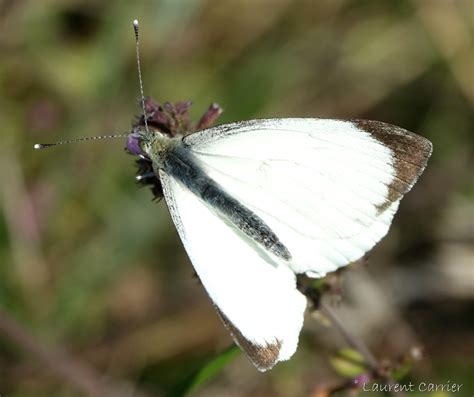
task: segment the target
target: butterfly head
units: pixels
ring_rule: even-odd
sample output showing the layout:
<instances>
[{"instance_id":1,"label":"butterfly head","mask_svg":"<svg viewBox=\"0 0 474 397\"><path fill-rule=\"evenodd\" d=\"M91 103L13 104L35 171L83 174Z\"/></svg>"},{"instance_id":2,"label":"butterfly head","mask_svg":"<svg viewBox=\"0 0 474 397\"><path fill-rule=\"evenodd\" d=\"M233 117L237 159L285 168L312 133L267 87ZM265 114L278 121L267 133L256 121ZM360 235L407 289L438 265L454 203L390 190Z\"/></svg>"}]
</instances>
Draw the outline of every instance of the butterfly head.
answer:
<instances>
[{"instance_id":1,"label":"butterfly head","mask_svg":"<svg viewBox=\"0 0 474 397\"><path fill-rule=\"evenodd\" d=\"M126 149L128 153L142 157L152 157L151 152L158 150L162 146L171 138L185 135L190 128L188 111L191 106L191 102L189 101L172 104L167 102L162 105L152 99L147 97L143 101L144 112L133 124L132 130L128 135L126 143Z\"/></svg>"},{"instance_id":2,"label":"butterfly head","mask_svg":"<svg viewBox=\"0 0 474 397\"><path fill-rule=\"evenodd\" d=\"M143 114L134 121L132 128L127 137L125 145L125 150L130 154L136 156L137 175L136 180L141 185L150 187L154 198L158 200L162 198L163 194L160 180L155 172L154 164L159 164L163 151L167 148L174 137L183 135L183 127L187 128L186 120L188 116L186 111L189 109L190 103L186 106L180 103L174 105L167 103L162 105L154 101L150 98L144 98L142 103L143 109Z\"/></svg>"}]
</instances>

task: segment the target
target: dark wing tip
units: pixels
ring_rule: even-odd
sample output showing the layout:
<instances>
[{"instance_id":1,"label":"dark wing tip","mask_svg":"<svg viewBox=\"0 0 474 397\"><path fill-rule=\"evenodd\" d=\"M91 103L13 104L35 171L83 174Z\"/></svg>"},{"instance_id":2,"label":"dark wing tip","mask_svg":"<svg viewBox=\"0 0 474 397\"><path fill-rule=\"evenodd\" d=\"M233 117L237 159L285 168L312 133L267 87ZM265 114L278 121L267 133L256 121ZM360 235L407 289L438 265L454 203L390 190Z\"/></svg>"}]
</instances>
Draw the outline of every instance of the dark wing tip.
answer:
<instances>
[{"instance_id":1,"label":"dark wing tip","mask_svg":"<svg viewBox=\"0 0 474 397\"><path fill-rule=\"evenodd\" d=\"M368 133L382 144L390 149L394 160L393 165L395 172L395 176L392 182L389 186L389 194L386 202L380 206L379 211L383 212L390 204L399 199L413 187L417 180L424 170L431 155L432 151L432 143L427 139L402 128L390 124L377 121L363 120L351 120L360 129Z\"/></svg>"},{"instance_id":2,"label":"dark wing tip","mask_svg":"<svg viewBox=\"0 0 474 397\"><path fill-rule=\"evenodd\" d=\"M400 127L390 124L378 121L364 120L352 120L353 123L359 128L367 132L376 139L396 152L405 152L414 154L419 153L421 156L429 158L432 152L432 144L428 139Z\"/></svg>"},{"instance_id":3,"label":"dark wing tip","mask_svg":"<svg viewBox=\"0 0 474 397\"><path fill-rule=\"evenodd\" d=\"M278 361L279 356L282 343L279 340L272 344L260 345L256 344L244 337L240 331L233 325L217 306L215 306L218 313L222 321L231 334L235 342L243 351L259 371L266 371L272 368Z\"/></svg>"}]
</instances>

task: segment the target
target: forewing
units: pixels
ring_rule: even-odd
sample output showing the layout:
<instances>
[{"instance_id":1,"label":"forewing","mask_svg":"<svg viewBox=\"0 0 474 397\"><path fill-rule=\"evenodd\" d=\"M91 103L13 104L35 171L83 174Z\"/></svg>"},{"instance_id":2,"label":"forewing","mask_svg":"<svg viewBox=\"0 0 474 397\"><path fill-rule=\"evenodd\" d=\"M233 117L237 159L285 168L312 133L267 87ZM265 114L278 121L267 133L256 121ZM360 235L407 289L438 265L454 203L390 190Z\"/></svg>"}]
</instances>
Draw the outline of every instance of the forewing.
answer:
<instances>
[{"instance_id":1,"label":"forewing","mask_svg":"<svg viewBox=\"0 0 474 397\"><path fill-rule=\"evenodd\" d=\"M248 237L222 218L184 186L161 170L160 172L165 198L173 220L186 250L202 283L217 309L223 321L238 344L260 370L266 370L272 367L276 362L288 359L295 351L306 305L306 299L296 288L295 276L291 269L248 241Z\"/></svg>"},{"instance_id":2,"label":"forewing","mask_svg":"<svg viewBox=\"0 0 474 397\"><path fill-rule=\"evenodd\" d=\"M429 141L404 129L380 122L360 120L349 121L318 119L268 119L229 124L201 131L186 137L183 142L197 158L206 173L226 191L264 220L289 250L292 258L288 265L296 272L318 277L360 258L386 234L402 197L413 185L423 170L431 153L431 145Z\"/></svg>"}]
</instances>

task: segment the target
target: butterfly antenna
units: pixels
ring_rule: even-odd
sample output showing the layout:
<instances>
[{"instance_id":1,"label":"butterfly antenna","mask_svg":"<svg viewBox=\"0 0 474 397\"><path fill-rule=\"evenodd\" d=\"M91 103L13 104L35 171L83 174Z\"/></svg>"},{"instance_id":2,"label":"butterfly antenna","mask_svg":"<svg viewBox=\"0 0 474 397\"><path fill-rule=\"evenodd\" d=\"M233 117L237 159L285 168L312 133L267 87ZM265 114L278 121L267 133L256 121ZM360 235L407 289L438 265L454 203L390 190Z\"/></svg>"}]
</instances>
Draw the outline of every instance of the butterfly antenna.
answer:
<instances>
[{"instance_id":1,"label":"butterfly antenna","mask_svg":"<svg viewBox=\"0 0 474 397\"><path fill-rule=\"evenodd\" d=\"M78 143L86 141L101 140L105 139L126 138L128 137L128 134L114 134L112 135L94 136L77 138L75 139L66 140L53 143L37 143L34 145L34 149L43 149L65 144Z\"/></svg>"},{"instance_id":2,"label":"butterfly antenna","mask_svg":"<svg viewBox=\"0 0 474 397\"><path fill-rule=\"evenodd\" d=\"M138 20L134 20L133 25L135 34L136 48L136 55L138 74L141 100L144 118L145 128L148 133L149 131L146 112L142 78L140 61L139 44L139 25ZM112 135L96 136L79 138L68 140L61 141L53 143L38 143L34 145L34 149L43 149L65 144L76 143L87 141L107 139L122 138L127 138L129 134L114 134Z\"/></svg>"},{"instance_id":3,"label":"butterfly antenna","mask_svg":"<svg viewBox=\"0 0 474 397\"><path fill-rule=\"evenodd\" d=\"M147 120L147 116L146 111L144 94L142 77L140 60L139 43L139 23L137 19L136 18L133 22L134 31L135 35L136 49L136 58L138 73L139 84L143 113L146 132L149 132Z\"/></svg>"}]
</instances>

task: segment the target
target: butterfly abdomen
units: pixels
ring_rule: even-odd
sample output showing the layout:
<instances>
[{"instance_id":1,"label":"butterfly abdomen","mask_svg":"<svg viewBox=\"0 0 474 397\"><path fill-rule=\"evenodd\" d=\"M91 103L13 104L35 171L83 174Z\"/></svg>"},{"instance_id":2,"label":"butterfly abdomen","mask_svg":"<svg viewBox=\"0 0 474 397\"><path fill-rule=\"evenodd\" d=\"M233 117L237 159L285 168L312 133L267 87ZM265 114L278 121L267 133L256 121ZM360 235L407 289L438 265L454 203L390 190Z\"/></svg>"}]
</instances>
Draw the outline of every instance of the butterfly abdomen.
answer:
<instances>
[{"instance_id":1,"label":"butterfly abdomen","mask_svg":"<svg viewBox=\"0 0 474 397\"><path fill-rule=\"evenodd\" d=\"M163 170L171 177L175 178L198 197L220 216L224 218L224 220L233 224L242 232L270 252L287 261L291 259L291 254L278 237L266 223L253 212L223 190L214 180L209 177L201 167L198 160L182 146L173 146L164 154L165 158L161 160Z\"/></svg>"}]
</instances>

